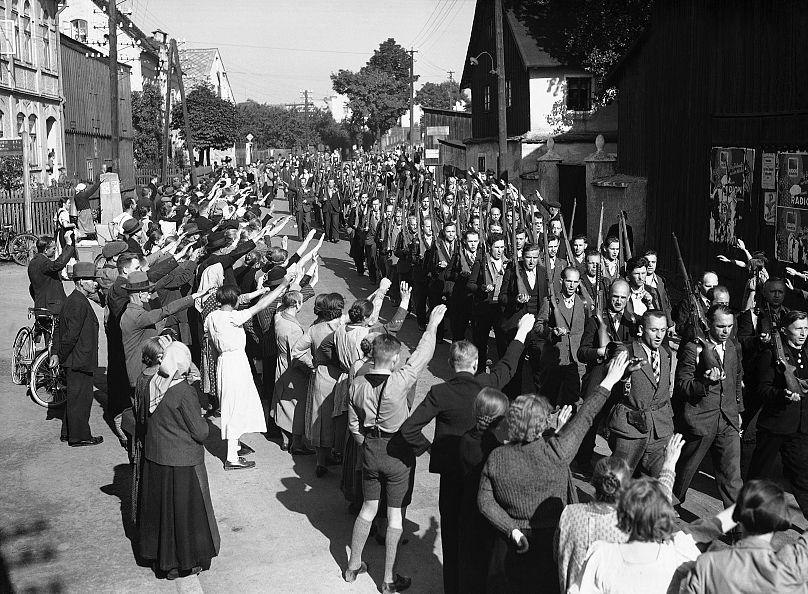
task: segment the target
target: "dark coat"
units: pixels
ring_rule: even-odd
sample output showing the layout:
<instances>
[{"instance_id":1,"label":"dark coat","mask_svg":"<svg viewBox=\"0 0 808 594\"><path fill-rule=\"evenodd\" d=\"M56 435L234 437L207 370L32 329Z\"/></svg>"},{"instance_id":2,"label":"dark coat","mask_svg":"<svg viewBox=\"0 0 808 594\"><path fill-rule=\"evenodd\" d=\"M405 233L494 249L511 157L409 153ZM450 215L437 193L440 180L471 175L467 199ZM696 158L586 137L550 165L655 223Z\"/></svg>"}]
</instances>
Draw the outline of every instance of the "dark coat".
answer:
<instances>
[{"instance_id":1,"label":"dark coat","mask_svg":"<svg viewBox=\"0 0 808 594\"><path fill-rule=\"evenodd\" d=\"M57 260L51 260L41 253L36 254L28 265L28 276L30 283L29 291L34 301L34 307L47 309L54 314L58 314L66 297L61 277L61 272L74 254L75 250L74 245L67 245Z\"/></svg>"},{"instance_id":2,"label":"dark coat","mask_svg":"<svg viewBox=\"0 0 808 594\"><path fill-rule=\"evenodd\" d=\"M486 387L501 389L510 381L516 369L524 348L523 342L514 340L510 344L504 356L492 367L490 372L476 375L465 372L460 373L445 382L432 387L425 398L399 430L401 436L417 455L424 453L431 445L430 472L461 477L459 453L460 437L475 426L476 420L473 411L473 402L480 390ZM432 445L423 434L421 429L436 419L434 438Z\"/></svg>"},{"instance_id":3,"label":"dark coat","mask_svg":"<svg viewBox=\"0 0 808 594\"><path fill-rule=\"evenodd\" d=\"M630 439L639 439L649 435L656 440L671 436L674 431L672 410L670 401L671 393L670 377L671 363L671 355L661 347L658 351L660 358L660 382L656 384L650 364L645 362L639 370L635 371L627 382L618 382L613 391L617 401L611 412L608 425L611 432L618 436ZM632 411L644 411L648 431L642 432L630 423L627 414ZM646 353L639 341L634 340L630 347L630 356L646 359Z\"/></svg>"},{"instance_id":4,"label":"dark coat","mask_svg":"<svg viewBox=\"0 0 808 594\"><path fill-rule=\"evenodd\" d=\"M784 375L774 367L774 354L772 350L766 350L760 356L758 362L758 395L763 404L756 425L775 434L786 435L797 433L808 434L808 398L803 398L798 402L793 402L784 396L785 384ZM808 369L800 369L797 361L796 352L784 344L786 358L789 362L797 367L795 374L799 379L805 379L808 375ZM808 344L802 348L802 361L808 361Z\"/></svg>"},{"instance_id":5,"label":"dark coat","mask_svg":"<svg viewBox=\"0 0 808 594\"><path fill-rule=\"evenodd\" d=\"M208 435L209 425L201 415L199 403L195 389L184 381L169 388L154 411L146 420L145 456L148 460L166 466L194 466L204 463L204 442Z\"/></svg>"},{"instance_id":6,"label":"dark coat","mask_svg":"<svg viewBox=\"0 0 808 594\"><path fill-rule=\"evenodd\" d=\"M58 356L61 366L77 371L92 372L98 367L98 336L99 324L88 298L78 290L74 290L65 300L60 313L57 332Z\"/></svg>"},{"instance_id":7,"label":"dark coat","mask_svg":"<svg viewBox=\"0 0 808 594\"><path fill-rule=\"evenodd\" d=\"M677 427L692 435L702 436L711 435L717 425L719 415L723 413L732 426L740 430L739 414L743 411L742 386L743 369L740 348L731 340L726 340L723 367L727 378L714 384L707 384L703 378L707 367L697 356L697 345L692 342L682 345L677 354L678 360L675 375L674 409Z\"/></svg>"},{"instance_id":8,"label":"dark coat","mask_svg":"<svg viewBox=\"0 0 808 594\"><path fill-rule=\"evenodd\" d=\"M543 304L548 298L548 289L546 273L543 267L537 265L535 286L531 289L524 271L523 264L521 262L509 265L505 272L499 297L500 304L503 308L503 327L506 331L515 329L518 325L518 321L526 313L531 313L538 316L539 311ZM525 303L520 303L516 300L519 293L519 286L518 277L520 277L530 297L529 301Z\"/></svg>"},{"instance_id":9,"label":"dark coat","mask_svg":"<svg viewBox=\"0 0 808 594\"><path fill-rule=\"evenodd\" d=\"M595 316L591 316L585 321L583 335L581 339L577 354L578 360L590 366L599 363L597 351L601 346L606 346L600 344L598 331L599 323ZM607 321L607 331L610 341L625 343L629 343L635 338L637 329L633 322L625 316L622 316L619 326L617 330ZM608 312L604 312L604 316L608 316Z\"/></svg>"},{"instance_id":10,"label":"dark coat","mask_svg":"<svg viewBox=\"0 0 808 594\"><path fill-rule=\"evenodd\" d=\"M323 212L330 212L339 213L341 210L342 198L339 190L335 187L332 193L327 187L322 190L320 197L320 201L322 205Z\"/></svg>"}]
</instances>

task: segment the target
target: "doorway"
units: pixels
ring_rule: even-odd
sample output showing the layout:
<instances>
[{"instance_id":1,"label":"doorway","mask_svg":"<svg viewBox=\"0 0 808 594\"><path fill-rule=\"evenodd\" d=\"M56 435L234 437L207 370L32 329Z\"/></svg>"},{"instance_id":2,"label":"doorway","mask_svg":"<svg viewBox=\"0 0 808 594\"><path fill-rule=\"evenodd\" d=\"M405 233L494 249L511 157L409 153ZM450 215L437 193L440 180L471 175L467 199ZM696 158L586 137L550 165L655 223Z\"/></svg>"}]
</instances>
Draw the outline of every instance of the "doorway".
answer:
<instances>
[{"instance_id":1,"label":"doorway","mask_svg":"<svg viewBox=\"0 0 808 594\"><path fill-rule=\"evenodd\" d=\"M566 224L568 225L573 212L573 208L575 204L575 211L570 241L575 234L587 232L586 175L585 165L578 165L558 164L559 178L559 199ZM597 238L589 238L590 244Z\"/></svg>"}]
</instances>

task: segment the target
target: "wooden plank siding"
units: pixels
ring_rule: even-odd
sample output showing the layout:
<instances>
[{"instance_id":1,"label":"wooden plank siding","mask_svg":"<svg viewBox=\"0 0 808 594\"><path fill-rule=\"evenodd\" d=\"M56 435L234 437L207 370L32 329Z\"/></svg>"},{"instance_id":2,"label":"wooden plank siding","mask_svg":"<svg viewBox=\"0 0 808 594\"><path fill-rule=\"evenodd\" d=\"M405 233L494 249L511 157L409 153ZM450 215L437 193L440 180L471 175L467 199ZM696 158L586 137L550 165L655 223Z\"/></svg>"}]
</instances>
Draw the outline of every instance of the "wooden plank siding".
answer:
<instances>
[{"instance_id":1,"label":"wooden plank siding","mask_svg":"<svg viewBox=\"0 0 808 594\"><path fill-rule=\"evenodd\" d=\"M619 88L619 138L618 171L648 178L648 237L656 237L662 265L671 270L673 259L670 231L676 232L692 272L715 267L722 276L737 274L730 266L716 265L717 250L709 241L709 160L711 146L746 147L756 150L755 175L751 203L737 232L750 249L762 249L773 256L774 228L765 226L760 185L761 151L808 149L808 61L804 60L808 52L808 3L797 0L785 0L774 3L763 0L657 0L645 38L624 61L614 77Z\"/></svg>"},{"instance_id":2,"label":"wooden plank siding","mask_svg":"<svg viewBox=\"0 0 808 594\"><path fill-rule=\"evenodd\" d=\"M73 187L63 186L44 189L32 189L32 197L33 233L37 235L54 235L54 218L59 206L61 197L74 195ZM0 192L0 223L12 225L15 231L20 233L25 232L24 215L24 198L22 189L9 194L5 192ZM99 198L95 198L90 201L92 209L98 210L99 206Z\"/></svg>"},{"instance_id":3,"label":"wooden plank siding","mask_svg":"<svg viewBox=\"0 0 808 594\"><path fill-rule=\"evenodd\" d=\"M106 58L87 57L96 51L66 36L62 36L61 53L64 97L65 165L69 177L89 181L90 172L95 179L103 170L103 165L111 161L111 128L109 71ZM134 133L132 122L130 75L130 67L120 63L118 82L119 101L120 165L119 175L122 193L133 193L135 187L133 143Z\"/></svg>"},{"instance_id":4,"label":"wooden plank siding","mask_svg":"<svg viewBox=\"0 0 808 594\"><path fill-rule=\"evenodd\" d=\"M511 106L506 109L507 129L508 136L517 136L530 130L530 117L529 76L507 20L504 18L504 46L506 79L511 85ZM472 100L472 135L474 139L496 138L498 127L497 94L498 84L497 77L490 73L493 61L487 56L480 56L478 65L471 69L470 85ZM484 51L495 57L493 2L478 3L472 27L469 45L469 54L475 56ZM490 110L484 110L484 88L487 84L491 86Z\"/></svg>"}]
</instances>

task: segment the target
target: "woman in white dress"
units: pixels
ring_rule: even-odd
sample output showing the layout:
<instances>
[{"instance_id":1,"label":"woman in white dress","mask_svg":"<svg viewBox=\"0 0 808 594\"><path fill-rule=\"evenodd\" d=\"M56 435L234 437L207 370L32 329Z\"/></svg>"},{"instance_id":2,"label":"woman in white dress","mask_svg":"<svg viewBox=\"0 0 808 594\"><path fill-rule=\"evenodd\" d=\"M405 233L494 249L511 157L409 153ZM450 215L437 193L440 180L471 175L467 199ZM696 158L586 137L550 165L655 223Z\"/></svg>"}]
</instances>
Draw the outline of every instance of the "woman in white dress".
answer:
<instances>
[{"instance_id":1,"label":"woman in white dress","mask_svg":"<svg viewBox=\"0 0 808 594\"><path fill-rule=\"evenodd\" d=\"M221 435L227 442L227 455L224 470L234 470L254 467L255 462L245 460L242 456L249 452L249 448L239 449L239 439L244 433L257 432L266 432L266 424L263 409L245 351L246 337L243 325L258 312L266 308L286 290L291 279L288 275L280 286L263 296L255 305L243 310L236 310L239 300L239 292L237 288L228 285L218 288L217 299L222 306L208 315L205 321L205 332L218 354L216 379L218 393L221 400Z\"/></svg>"}]
</instances>

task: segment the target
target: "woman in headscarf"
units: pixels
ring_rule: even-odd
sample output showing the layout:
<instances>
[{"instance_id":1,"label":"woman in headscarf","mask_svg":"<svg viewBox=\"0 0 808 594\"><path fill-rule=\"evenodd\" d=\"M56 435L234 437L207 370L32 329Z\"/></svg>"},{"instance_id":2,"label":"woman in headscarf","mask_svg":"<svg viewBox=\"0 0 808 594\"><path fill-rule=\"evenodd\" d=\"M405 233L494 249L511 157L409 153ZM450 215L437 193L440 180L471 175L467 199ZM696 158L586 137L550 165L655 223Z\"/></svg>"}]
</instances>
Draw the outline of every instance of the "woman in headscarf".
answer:
<instances>
[{"instance_id":1,"label":"woman in headscarf","mask_svg":"<svg viewBox=\"0 0 808 594\"><path fill-rule=\"evenodd\" d=\"M149 384L148 417L144 451L145 459L140 490L139 542L138 551L142 558L151 561L158 576L174 579L182 575L195 574L210 567L211 561L219 552L219 535L212 506L204 460L204 442L208 434L208 423L201 417L196 393L187 380L192 366L190 351L183 343L173 342L165 348L158 372L154 374Z\"/></svg>"},{"instance_id":2,"label":"woman in headscarf","mask_svg":"<svg viewBox=\"0 0 808 594\"><path fill-rule=\"evenodd\" d=\"M218 354L217 369L217 391L220 396L222 437L227 441L227 455L224 470L235 470L255 467L255 462L246 460L242 457L252 451L250 447L240 447L239 438L245 433L267 431L263 409L246 353L246 334L243 326L258 312L266 308L286 290L294 274L285 277L279 286L270 292L268 288L262 288L259 293L266 293L254 306L240 310L236 309L240 301L238 287L226 285L218 289L216 296L221 308L210 313L205 322L205 332Z\"/></svg>"},{"instance_id":3,"label":"woman in headscarf","mask_svg":"<svg viewBox=\"0 0 808 594\"><path fill-rule=\"evenodd\" d=\"M195 308L199 313L199 318L203 329L208 315L218 307L216 295L212 290L222 287L224 276L222 264L216 263L205 268L200 279L199 291L206 294L207 298L200 298L195 301ZM202 391L209 397L216 397L216 357L213 353L210 341L203 335L201 342L201 357ZM215 400L215 406L212 402L209 406L209 410L213 410L218 407L218 400Z\"/></svg>"}]
</instances>

